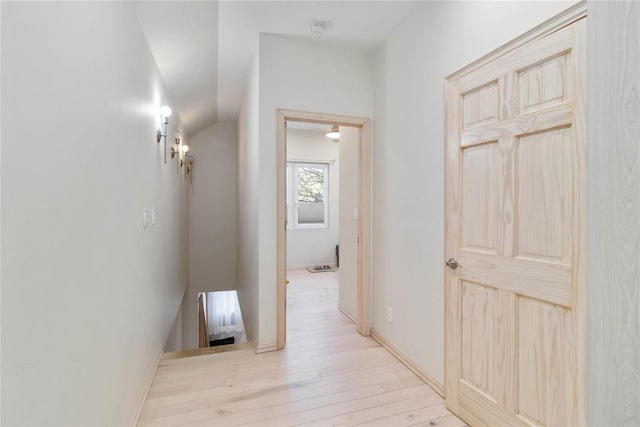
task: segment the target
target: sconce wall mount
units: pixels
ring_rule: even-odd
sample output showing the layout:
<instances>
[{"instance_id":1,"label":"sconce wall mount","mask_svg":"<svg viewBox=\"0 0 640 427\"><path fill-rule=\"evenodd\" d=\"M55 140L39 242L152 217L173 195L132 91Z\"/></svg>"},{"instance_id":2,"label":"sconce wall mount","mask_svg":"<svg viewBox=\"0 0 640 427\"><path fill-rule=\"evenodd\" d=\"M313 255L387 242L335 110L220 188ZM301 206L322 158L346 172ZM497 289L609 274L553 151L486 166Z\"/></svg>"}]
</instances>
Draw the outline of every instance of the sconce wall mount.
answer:
<instances>
[{"instance_id":1,"label":"sconce wall mount","mask_svg":"<svg viewBox=\"0 0 640 427\"><path fill-rule=\"evenodd\" d=\"M185 178L189 177L189 183L192 183L194 166L195 164L195 160L193 156L189 156L187 160L186 159Z\"/></svg>"},{"instance_id":2,"label":"sconce wall mount","mask_svg":"<svg viewBox=\"0 0 640 427\"><path fill-rule=\"evenodd\" d=\"M182 158L180 162L180 166L182 166L184 157L186 156L186 154L189 150L189 146L186 144L182 144L182 141L180 137L176 137L174 140L174 144L171 148L171 158L173 158L180 153L182 153Z\"/></svg>"},{"instance_id":3,"label":"sconce wall mount","mask_svg":"<svg viewBox=\"0 0 640 427\"><path fill-rule=\"evenodd\" d=\"M164 132L158 129L156 135L156 140L158 144L163 137L164 139L164 163L167 163L166 152L167 152L166 147L167 127L169 120L167 119L171 116L172 112L171 108L167 106L162 106L159 111L162 118L162 123L164 126Z\"/></svg>"}]
</instances>

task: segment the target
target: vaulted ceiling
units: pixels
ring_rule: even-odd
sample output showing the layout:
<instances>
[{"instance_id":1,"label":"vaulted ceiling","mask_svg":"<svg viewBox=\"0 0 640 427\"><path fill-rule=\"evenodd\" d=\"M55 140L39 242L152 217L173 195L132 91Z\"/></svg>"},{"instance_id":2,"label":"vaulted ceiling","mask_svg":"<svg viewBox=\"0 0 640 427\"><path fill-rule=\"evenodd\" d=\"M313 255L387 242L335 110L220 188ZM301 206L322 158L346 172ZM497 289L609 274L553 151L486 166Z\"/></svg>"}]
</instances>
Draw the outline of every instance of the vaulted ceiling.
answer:
<instances>
[{"instance_id":1,"label":"vaulted ceiling","mask_svg":"<svg viewBox=\"0 0 640 427\"><path fill-rule=\"evenodd\" d=\"M368 0L348 1L329 0L321 1L298 0L280 1L257 1L227 0L223 1L134 1L134 8L171 97L173 104L183 123L187 134L193 135L218 122L232 122L237 120L252 60L257 48L260 33L279 34L353 48L374 50L410 12L417 1L372 1ZM324 22L325 30L321 35L311 35L306 24L310 19Z\"/></svg>"}]
</instances>

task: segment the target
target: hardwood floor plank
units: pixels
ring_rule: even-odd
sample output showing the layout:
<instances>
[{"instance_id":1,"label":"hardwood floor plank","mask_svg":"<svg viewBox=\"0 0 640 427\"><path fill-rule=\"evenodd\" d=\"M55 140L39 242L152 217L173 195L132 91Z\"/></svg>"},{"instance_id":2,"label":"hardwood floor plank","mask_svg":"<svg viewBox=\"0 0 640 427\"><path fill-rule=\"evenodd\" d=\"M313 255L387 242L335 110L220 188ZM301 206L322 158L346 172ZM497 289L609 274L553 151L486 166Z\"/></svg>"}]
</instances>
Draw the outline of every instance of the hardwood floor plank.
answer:
<instances>
[{"instance_id":1,"label":"hardwood floor plank","mask_svg":"<svg viewBox=\"0 0 640 427\"><path fill-rule=\"evenodd\" d=\"M297 373L309 371L317 371L320 376L324 376L331 375L336 370L344 370L351 371L369 368L382 365L395 363L397 360L391 358L388 354L380 353L366 359L362 358L347 358L336 360L314 361L307 363L290 366L286 364L273 365L268 368L260 368L253 370L243 370L238 372L237 378L249 378L251 379L276 375L280 373Z\"/></svg>"},{"instance_id":2,"label":"hardwood floor plank","mask_svg":"<svg viewBox=\"0 0 640 427\"><path fill-rule=\"evenodd\" d=\"M203 355L194 350L192 357L166 358L161 361L153 381L138 426L218 425L239 425L280 426L301 424L326 425L378 424L391 425L429 424L447 426L461 426L465 425L445 409L442 399L421 380L374 340L357 335L355 324L337 309L337 273L318 273L294 272L290 276L291 283L288 288L288 346L281 351L256 354L251 348Z\"/></svg>"},{"instance_id":3,"label":"hardwood floor plank","mask_svg":"<svg viewBox=\"0 0 640 427\"><path fill-rule=\"evenodd\" d=\"M321 419L311 423L301 424L306 426L351 425L365 424L383 418L385 418L407 412L425 408L435 405L440 404L442 400L441 397L434 393L429 395L416 397L357 411L350 412L339 416Z\"/></svg>"},{"instance_id":4,"label":"hardwood floor plank","mask_svg":"<svg viewBox=\"0 0 640 427\"><path fill-rule=\"evenodd\" d=\"M163 406L207 398L215 399L219 403L237 399L247 399L255 396L279 392L290 392L294 390L298 393L303 389L327 386L332 386L337 390L360 386L375 384L379 382L384 383L414 376L409 370L401 369L393 371L380 373L376 368L373 369L364 369L354 374L323 377L313 380L287 383L271 387L259 387L255 385L241 385L234 388L228 387L221 387L178 393L172 396L168 396L152 399L148 399L147 404L154 406Z\"/></svg>"},{"instance_id":5,"label":"hardwood floor plank","mask_svg":"<svg viewBox=\"0 0 640 427\"><path fill-rule=\"evenodd\" d=\"M387 382L388 383L383 384L383 388L387 391L392 391L397 390L403 388L410 387L415 385L424 384L424 383L418 376L413 375L405 378L395 380Z\"/></svg>"},{"instance_id":6,"label":"hardwood floor plank","mask_svg":"<svg viewBox=\"0 0 640 427\"><path fill-rule=\"evenodd\" d=\"M466 427L467 424L454 415L451 414L446 416L428 421L419 423L417 424L413 424L413 426L418 427L434 427L432 426L441 427Z\"/></svg>"},{"instance_id":7,"label":"hardwood floor plank","mask_svg":"<svg viewBox=\"0 0 640 427\"><path fill-rule=\"evenodd\" d=\"M210 408L210 399L207 398L203 399L185 402L164 406L154 406L145 404L141 413L139 421L147 421L179 414L202 410Z\"/></svg>"},{"instance_id":8,"label":"hardwood floor plank","mask_svg":"<svg viewBox=\"0 0 640 427\"><path fill-rule=\"evenodd\" d=\"M153 383L148 395L148 399L152 399L162 397L193 391L204 389L208 389L222 387L226 385L224 377L217 377L207 376L195 381L172 383L167 386L154 386Z\"/></svg>"},{"instance_id":9,"label":"hardwood floor plank","mask_svg":"<svg viewBox=\"0 0 640 427\"><path fill-rule=\"evenodd\" d=\"M296 425L357 411L407 399L420 396L432 396L436 393L426 385L420 385L409 388L376 395L369 397L332 404L313 409L277 417L270 417L265 413L265 417L255 422L245 424L250 426L279 425Z\"/></svg>"},{"instance_id":10,"label":"hardwood floor plank","mask_svg":"<svg viewBox=\"0 0 640 427\"><path fill-rule=\"evenodd\" d=\"M393 416L382 418L361 424L361 425L374 426L406 426L421 423L429 424L429 423L446 416L451 415L451 412L446 409L444 402L419 409L405 412L405 413Z\"/></svg>"},{"instance_id":11,"label":"hardwood floor plank","mask_svg":"<svg viewBox=\"0 0 640 427\"><path fill-rule=\"evenodd\" d=\"M372 386L380 386L386 392L386 384L397 382L399 376L407 376L404 372L398 371L364 377L358 380L342 381L334 381L327 384L316 384L282 390L266 390L250 394L245 394L237 398L227 400L225 403L244 402L251 408L256 408L289 402L341 392ZM406 385L404 388L409 387L413 385Z\"/></svg>"},{"instance_id":12,"label":"hardwood floor plank","mask_svg":"<svg viewBox=\"0 0 640 427\"><path fill-rule=\"evenodd\" d=\"M158 365L162 366L167 366L190 365L214 359L218 361L229 360L234 360L243 357L250 357L255 351L252 349L244 349L231 352L223 352L207 354L202 354L185 358L163 358Z\"/></svg>"},{"instance_id":13,"label":"hardwood floor plank","mask_svg":"<svg viewBox=\"0 0 640 427\"><path fill-rule=\"evenodd\" d=\"M202 426L215 424L224 425L240 425L255 422L299 412L306 411L341 402L373 396L384 393L384 390L378 386L370 386L368 387L355 389L342 392L332 393L317 397L276 405L272 405L257 409L252 409L228 415L227 410L222 409L219 414L224 415L214 418L204 419L198 422L187 425Z\"/></svg>"},{"instance_id":14,"label":"hardwood floor plank","mask_svg":"<svg viewBox=\"0 0 640 427\"><path fill-rule=\"evenodd\" d=\"M359 340L359 339L350 343L348 347L344 346L325 346L309 345L302 348L296 348L289 350L287 349L283 350L288 358L304 358L312 356L317 356L334 355L339 353L350 352L354 350L366 349L373 347L379 347L380 345L372 339Z\"/></svg>"}]
</instances>

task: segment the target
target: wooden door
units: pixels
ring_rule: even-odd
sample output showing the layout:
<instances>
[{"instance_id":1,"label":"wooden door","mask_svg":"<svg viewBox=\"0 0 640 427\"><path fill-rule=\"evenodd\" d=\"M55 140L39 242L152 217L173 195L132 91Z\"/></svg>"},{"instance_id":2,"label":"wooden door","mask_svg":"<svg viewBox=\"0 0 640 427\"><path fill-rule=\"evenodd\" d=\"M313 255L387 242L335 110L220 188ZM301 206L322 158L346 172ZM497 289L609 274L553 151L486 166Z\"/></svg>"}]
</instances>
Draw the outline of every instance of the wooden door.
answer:
<instances>
[{"instance_id":1,"label":"wooden door","mask_svg":"<svg viewBox=\"0 0 640 427\"><path fill-rule=\"evenodd\" d=\"M446 399L448 408L473 425L510 425L555 426L584 425L585 353L585 191L585 64L586 22L584 5L580 5L558 23L542 26L448 78L446 85L447 114L446 205L446 256L455 259L446 270Z\"/></svg>"}]
</instances>

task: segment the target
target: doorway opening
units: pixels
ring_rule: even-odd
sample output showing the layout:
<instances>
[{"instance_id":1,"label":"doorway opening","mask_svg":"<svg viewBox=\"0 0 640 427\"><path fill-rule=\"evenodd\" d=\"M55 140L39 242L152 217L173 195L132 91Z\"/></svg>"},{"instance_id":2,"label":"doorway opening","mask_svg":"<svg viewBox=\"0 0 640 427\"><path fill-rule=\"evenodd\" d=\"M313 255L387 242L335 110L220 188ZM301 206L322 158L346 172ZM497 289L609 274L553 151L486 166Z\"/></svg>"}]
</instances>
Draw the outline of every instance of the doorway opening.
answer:
<instances>
[{"instance_id":1,"label":"doorway opening","mask_svg":"<svg viewBox=\"0 0 640 427\"><path fill-rule=\"evenodd\" d=\"M369 238L370 234L370 147L369 142L370 128L369 119L334 115L278 110L278 338L278 349L284 348L286 341L286 297L287 269L303 270L309 274L327 274L332 271L339 274L340 288L337 305L340 310L357 323L358 333L368 337L370 328ZM333 130L338 130L340 135L326 135Z\"/></svg>"},{"instance_id":2,"label":"doorway opening","mask_svg":"<svg viewBox=\"0 0 640 427\"><path fill-rule=\"evenodd\" d=\"M237 296L237 291L234 290L230 291L202 292L198 294L199 316L199 347L214 347L224 345L246 343L247 339L240 307Z\"/></svg>"}]
</instances>

